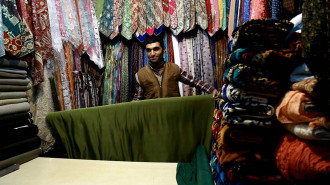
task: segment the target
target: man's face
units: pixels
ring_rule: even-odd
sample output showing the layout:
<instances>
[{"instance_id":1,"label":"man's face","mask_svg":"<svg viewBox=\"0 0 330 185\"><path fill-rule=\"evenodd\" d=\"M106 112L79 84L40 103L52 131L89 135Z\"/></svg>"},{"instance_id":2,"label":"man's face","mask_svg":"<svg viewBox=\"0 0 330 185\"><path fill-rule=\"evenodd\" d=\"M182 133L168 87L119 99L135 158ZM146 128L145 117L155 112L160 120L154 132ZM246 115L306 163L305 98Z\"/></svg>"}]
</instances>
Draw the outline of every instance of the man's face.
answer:
<instances>
[{"instance_id":1,"label":"man's face","mask_svg":"<svg viewBox=\"0 0 330 185\"><path fill-rule=\"evenodd\" d=\"M147 43L146 48L147 54L149 61L155 63L161 61L163 58L163 54L165 53L165 49L162 49L162 48L159 42L156 42L148 44Z\"/></svg>"}]
</instances>

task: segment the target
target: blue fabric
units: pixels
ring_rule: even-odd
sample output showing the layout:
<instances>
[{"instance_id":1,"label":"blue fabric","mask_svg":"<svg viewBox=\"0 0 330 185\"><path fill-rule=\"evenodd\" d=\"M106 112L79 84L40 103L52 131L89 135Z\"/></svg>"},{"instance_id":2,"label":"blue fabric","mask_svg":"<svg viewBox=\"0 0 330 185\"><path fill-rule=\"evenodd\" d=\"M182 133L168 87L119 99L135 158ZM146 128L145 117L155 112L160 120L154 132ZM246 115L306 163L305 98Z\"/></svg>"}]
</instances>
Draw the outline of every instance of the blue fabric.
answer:
<instances>
[{"instance_id":1,"label":"blue fabric","mask_svg":"<svg viewBox=\"0 0 330 185\"><path fill-rule=\"evenodd\" d=\"M272 0L272 4L271 8L272 18L275 19L279 19L279 17L277 16L281 15L283 7L282 4L282 0Z\"/></svg>"},{"instance_id":2,"label":"blue fabric","mask_svg":"<svg viewBox=\"0 0 330 185\"><path fill-rule=\"evenodd\" d=\"M238 25L237 24L238 15L240 13L238 12L239 8L239 0L236 0L235 6L234 21L234 28L235 30Z\"/></svg>"},{"instance_id":3,"label":"blue fabric","mask_svg":"<svg viewBox=\"0 0 330 185\"><path fill-rule=\"evenodd\" d=\"M0 7L0 57L4 56L5 54L4 38L3 35L3 28L2 24L3 26L2 15L2 11Z\"/></svg>"},{"instance_id":4,"label":"blue fabric","mask_svg":"<svg viewBox=\"0 0 330 185\"><path fill-rule=\"evenodd\" d=\"M302 81L309 78L313 78L314 77L312 73L310 71L308 67L305 63L304 63L300 65L295 68L290 75L290 81L293 82L297 82Z\"/></svg>"},{"instance_id":5,"label":"blue fabric","mask_svg":"<svg viewBox=\"0 0 330 185\"><path fill-rule=\"evenodd\" d=\"M162 33L164 26L165 25L161 25L158 29L156 28L155 27L154 34L155 35L160 35L158 34Z\"/></svg>"},{"instance_id":6,"label":"blue fabric","mask_svg":"<svg viewBox=\"0 0 330 185\"><path fill-rule=\"evenodd\" d=\"M165 54L163 56L164 59L167 63L169 60L168 49L167 34L166 32L164 35L164 40L163 38L164 42L164 46L166 50Z\"/></svg>"},{"instance_id":7,"label":"blue fabric","mask_svg":"<svg viewBox=\"0 0 330 185\"><path fill-rule=\"evenodd\" d=\"M242 24L250 19L250 0L244 0L243 11L243 15Z\"/></svg>"},{"instance_id":8,"label":"blue fabric","mask_svg":"<svg viewBox=\"0 0 330 185\"><path fill-rule=\"evenodd\" d=\"M143 59L144 65L143 66L149 65L148 64L148 58L147 53L145 48L144 51L143 58L144 60Z\"/></svg>"}]
</instances>

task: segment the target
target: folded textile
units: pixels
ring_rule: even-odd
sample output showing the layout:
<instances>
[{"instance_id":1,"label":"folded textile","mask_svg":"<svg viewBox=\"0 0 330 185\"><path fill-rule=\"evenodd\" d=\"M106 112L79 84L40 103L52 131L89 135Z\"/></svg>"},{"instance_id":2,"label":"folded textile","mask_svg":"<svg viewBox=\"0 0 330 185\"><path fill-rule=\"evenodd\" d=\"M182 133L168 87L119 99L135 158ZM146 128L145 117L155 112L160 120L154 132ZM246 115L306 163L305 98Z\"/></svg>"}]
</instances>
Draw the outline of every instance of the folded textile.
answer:
<instances>
[{"instance_id":1,"label":"folded textile","mask_svg":"<svg viewBox=\"0 0 330 185\"><path fill-rule=\"evenodd\" d=\"M32 124L26 124L26 125L15 127L2 127L0 133L0 147L4 147L4 146L12 144L17 142L23 140L37 136L38 132L38 128L36 125Z\"/></svg>"},{"instance_id":2,"label":"folded textile","mask_svg":"<svg viewBox=\"0 0 330 185\"><path fill-rule=\"evenodd\" d=\"M20 69L10 68L0 67L0 72L4 72L16 74L25 74L26 76L27 72L28 71Z\"/></svg>"},{"instance_id":3,"label":"folded textile","mask_svg":"<svg viewBox=\"0 0 330 185\"><path fill-rule=\"evenodd\" d=\"M16 68L27 69L28 65L27 62L20 60L14 59L10 59L0 58L0 66L3 67L9 67Z\"/></svg>"},{"instance_id":4,"label":"folded textile","mask_svg":"<svg viewBox=\"0 0 330 185\"><path fill-rule=\"evenodd\" d=\"M281 95L282 88L279 82L272 79L272 73L264 69L253 67L243 64L240 63L229 68L224 72L223 79L225 83L230 83L240 88L243 88L247 90L255 91L268 92L272 92L273 96L277 97Z\"/></svg>"},{"instance_id":5,"label":"folded textile","mask_svg":"<svg viewBox=\"0 0 330 185\"><path fill-rule=\"evenodd\" d=\"M0 106L0 114L1 116L4 115L15 113L23 112L27 112L30 111L30 104L28 102L24 102L22 103L12 104L4 105Z\"/></svg>"},{"instance_id":6,"label":"folded textile","mask_svg":"<svg viewBox=\"0 0 330 185\"><path fill-rule=\"evenodd\" d=\"M7 159L3 160L0 161L0 170L1 170L10 166L14 164L22 164L33 159L38 157L41 153L42 152L41 148L37 148L30 151L28 151L24 153L17 155Z\"/></svg>"},{"instance_id":7,"label":"folded textile","mask_svg":"<svg viewBox=\"0 0 330 185\"><path fill-rule=\"evenodd\" d=\"M251 118L264 119L271 118L274 114L274 106L267 104L249 105L247 106L239 104L241 103L237 103L225 102L221 107L222 113L224 118L232 116L239 116L243 118L246 117L247 119Z\"/></svg>"},{"instance_id":8,"label":"folded textile","mask_svg":"<svg viewBox=\"0 0 330 185\"><path fill-rule=\"evenodd\" d=\"M178 185L194 185L192 184L201 185L212 185L214 184L211 172L208 155L204 145L198 145L196 149L196 151L192 160L191 163L183 162L179 162L177 166L176 178Z\"/></svg>"},{"instance_id":9,"label":"folded textile","mask_svg":"<svg viewBox=\"0 0 330 185\"><path fill-rule=\"evenodd\" d=\"M10 121L5 120L1 120L0 127L0 134L2 131L3 130L7 129L8 131L8 128L12 128L19 127L31 124L33 123L33 120L30 118L26 118L24 119L18 120L10 122Z\"/></svg>"},{"instance_id":10,"label":"folded textile","mask_svg":"<svg viewBox=\"0 0 330 185\"><path fill-rule=\"evenodd\" d=\"M316 128L323 127L324 127L329 130L330 130L330 124L329 117L327 117L320 112L315 111L309 112L310 111L305 111L304 108L303 103L306 102L310 102L311 100L309 96L305 93L295 90L297 91L288 91L280 102L275 111L276 116L279 122L286 124L295 123L301 123L308 122L311 129L312 130Z\"/></svg>"},{"instance_id":11,"label":"folded textile","mask_svg":"<svg viewBox=\"0 0 330 185\"><path fill-rule=\"evenodd\" d=\"M221 88L221 97L226 101L234 103L239 103L242 105L250 105L267 104L272 103L274 102L274 98L270 97L272 95L267 96L267 94L263 94L263 96L253 92L249 92L245 90L234 86L233 84L227 83L228 84L224 84Z\"/></svg>"},{"instance_id":12,"label":"folded textile","mask_svg":"<svg viewBox=\"0 0 330 185\"><path fill-rule=\"evenodd\" d=\"M30 85L1 85L0 83L0 91L4 92L13 91L26 91L32 88L31 87Z\"/></svg>"},{"instance_id":13,"label":"folded textile","mask_svg":"<svg viewBox=\"0 0 330 185\"><path fill-rule=\"evenodd\" d=\"M318 80L315 78L309 78L298 82L296 82L291 85L291 89L294 90L300 91L305 93L309 95L310 96L318 96L318 93L316 88L315 90L316 84L317 86Z\"/></svg>"},{"instance_id":14,"label":"folded textile","mask_svg":"<svg viewBox=\"0 0 330 185\"><path fill-rule=\"evenodd\" d=\"M0 92L0 100L6 99L10 99L23 98L27 98L27 96L26 92Z\"/></svg>"},{"instance_id":15,"label":"folded textile","mask_svg":"<svg viewBox=\"0 0 330 185\"><path fill-rule=\"evenodd\" d=\"M21 122L23 120L27 120L32 118L32 113L30 112L19 112L21 113L16 113L4 115L0 116L0 125L7 123L12 123Z\"/></svg>"},{"instance_id":16,"label":"folded textile","mask_svg":"<svg viewBox=\"0 0 330 185\"><path fill-rule=\"evenodd\" d=\"M8 72L0 71L0 77L4 78L2 77L9 78L22 78L23 79L27 77L26 74L20 74L12 73Z\"/></svg>"},{"instance_id":17,"label":"folded textile","mask_svg":"<svg viewBox=\"0 0 330 185\"><path fill-rule=\"evenodd\" d=\"M253 19L244 23L240 26L236 28L232 34L233 36L233 41L229 49L232 51L238 48L243 48L251 46L262 46L266 48L277 48L281 47L284 42L286 37L290 31L293 27L293 24L287 20L265 19Z\"/></svg>"},{"instance_id":18,"label":"folded textile","mask_svg":"<svg viewBox=\"0 0 330 185\"><path fill-rule=\"evenodd\" d=\"M0 147L0 161L3 160L16 156L35 149L40 147L41 143L40 137L36 136L35 137L27 139L8 145L4 146L5 147Z\"/></svg>"},{"instance_id":19,"label":"folded textile","mask_svg":"<svg viewBox=\"0 0 330 185\"><path fill-rule=\"evenodd\" d=\"M27 98L19 98L15 99L5 99L1 100L0 98L0 107L2 105L13 104L18 103L27 102Z\"/></svg>"},{"instance_id":20,"label":"folded textile","mask_svg":"<svg viewBox=\"0 0 330 185\"><path fill-rule=\"evenodd\" d=\"M328 130L324 128L321 127L311 130L308 124L309 123L293 123L291 124L283 124L283 127L291 133L298 137L302 139L309 140L330 140L330 130Z\"/></svg>"},{"instance_id":21,"label":"folded textile","mask_svg":"<svg viewBox=\"0 0 330 185\"><path fill-rule=\"evenodd\" d=\"M275 151L276 160L277 166L281 173L284 177L292 182L301 182L311 184L316 184L315 180L316 181L325 182L329 180L330 172L330 150L329 143L326 141L322 142L318 141L310 141L302 140L290 133L284 133L279 140L278 145Z\"/></svg>"},{"instance_id":22,"label":"folded textile","mask_svg":"<svg viewBox=\"0 0 330 185\"><path fill-rule=\"evenodd\" d=\"M290 81L296 83L294 82L299 82L307 79L314 78L314 76L310 71L308 67L305 63L302 64L293 69L290 75Z\"/></svg>"},{"instance_id":23,"label":"folded textile","mask_svg":"<svg viewBox=\"0 0 330 185\"><path fill-rule=\"evenodd\" d=\"M4 84L17 85L28 85L30 81L28 78L24 79L19 79L7 78L9 79L4 78L0 78L0 84Z\"/></svg>"}]
</instances>

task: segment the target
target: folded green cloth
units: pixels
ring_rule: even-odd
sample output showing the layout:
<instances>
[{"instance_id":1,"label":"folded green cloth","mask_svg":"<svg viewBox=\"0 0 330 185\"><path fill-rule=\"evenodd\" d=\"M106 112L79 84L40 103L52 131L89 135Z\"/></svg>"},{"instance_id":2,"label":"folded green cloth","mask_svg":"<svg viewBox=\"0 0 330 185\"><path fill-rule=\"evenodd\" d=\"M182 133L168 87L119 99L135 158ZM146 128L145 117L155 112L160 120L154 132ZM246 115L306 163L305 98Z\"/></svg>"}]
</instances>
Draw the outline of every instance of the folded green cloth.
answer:
<instances>
[{"instance_id":1,"label":"folded green cloth","mask_svg":"<svg viewBox=\"0 0 330 185\"><path fill-rule=\"evenodd\" d=\"M213 177L212 176L211 172L210 165L206 149L204 145L199 145L197 148L191 163L181 162L178 163L177 167L176 178L178 185L214 185Z\"/></svg>"}]
</instances>

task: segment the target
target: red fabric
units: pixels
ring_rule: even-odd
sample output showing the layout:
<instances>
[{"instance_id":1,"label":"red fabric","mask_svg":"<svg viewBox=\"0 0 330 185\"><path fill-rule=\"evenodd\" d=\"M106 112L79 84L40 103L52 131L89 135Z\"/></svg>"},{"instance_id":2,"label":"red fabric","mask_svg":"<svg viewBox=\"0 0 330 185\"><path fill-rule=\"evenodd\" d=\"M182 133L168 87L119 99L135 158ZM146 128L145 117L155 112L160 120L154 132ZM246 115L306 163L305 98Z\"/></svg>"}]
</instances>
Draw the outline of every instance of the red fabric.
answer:
<instances>
[{"instance_id":1,"label":"red fabric","mask_svg":"<svg viewBox=\"0 0 330 185\"><path fill-rule=\"evenodd\" d=\"M210 0L205 0L206 7L207 11L208 25L208 31L211 32L212 32L212 26L213 28L212 19L211 5Z\"/></svg>"},{"instance_id":2,"label":"red fabric","mask_svg":"<svg viewBox=\"0 0 330 185\"><path fill-rule=\"evenodd\" d=\"M300 181L319 180L324 178L329 180L330 174L330 147L329 143L318 142L304 141L293 135L289 133L285 133L281 138L275 152L276 157L276 161L278 168L283 176L288 180L293 181Z\"/></svg>"},{"instance_id":3,"label":"red fabric","mask_svg":"<svg viewBox=\"0 0 330 185\"><path fill-rule=\"evenodd\" d=\"M174 60L174 54L173 47L172 38L170 34L168 32L167 34L168 49L168 51L169 61L167 61L172 63L176 62Z\"/></svg>"}]
</instances>

